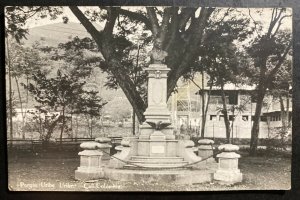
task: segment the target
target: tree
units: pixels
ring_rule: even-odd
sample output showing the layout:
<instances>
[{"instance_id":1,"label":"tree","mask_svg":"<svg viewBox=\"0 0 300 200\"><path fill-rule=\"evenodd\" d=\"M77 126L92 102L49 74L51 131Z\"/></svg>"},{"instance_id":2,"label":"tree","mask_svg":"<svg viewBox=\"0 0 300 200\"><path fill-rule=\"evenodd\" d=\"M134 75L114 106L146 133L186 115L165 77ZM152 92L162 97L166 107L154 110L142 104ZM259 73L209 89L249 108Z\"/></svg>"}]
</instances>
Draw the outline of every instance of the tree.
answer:
<instances>
[{"instance_id":1,"label":"tree","mask_svg":"<svg viewBox=\"0 0 300 200\"><path fill-rule=\"evenodd\" d=\"M146 35L145 40L149 41L144 50L151 55L149 63L165 63L171 69L168 75L167 88L167 97L169 97L173 91L179 78L191 71L191 68L197 64L198 59L202 52L200 48L203 43L210 40L210 35L216 31L215 35L219 35L221 29L216 29L215 27L221 26L230 30L234 29L241 30L246 29L246 24L241 22L238 16L230 17L229 13L234 12L232 8L225 16L224 13L219 11L223 9L207 8L151 7L132 9L124 7L103 7L95 8L83 11L80 7L72 6L70 8L73 13L93 38L97 45L97 49L101 52L103 59L99 67L109 74L111 86L120 87L123 91L131 104L140 122L144 121L143 114L147 106L145 99L144 87L137 87L134 82L134 76L131 76L135 65L128 57L133 50L137 51L139 45L135 45L134 35ZM102 31L98 31L92 23L96 21L105 22L104 27ZM163 59L157 60L154 55L168 55ZM228 17L230 20L222 21L223 17ZM141 79L142 85L145 85L145 79ZM13 11L20 12L16 7Z\"/></svg>"},{"instance_id":2,"label":"tree","mask_svg":"<svg viewBox=\"0 0 300 200\"><path fill-rule=\"evenodd\" d=\"M257 93L255 97L256 101L256 105L254 119L252 128L251 133L250 150L250 154L253 155L256 153L258 142L260 117L264 99L267 89L271 87L272 83L272 80L287 58L288 54L291 52L291 48L292 44L290 31L281 30L282 21L287 18L292 16L286 12L286 9L280 8L275 8L272 10L272 14L269 25L265 33L258 33L261 28L257 30L258 36L251 41L251 45L247 49L248 54L252 57L254 69L251 66L251 76L252 82L257 85ZM260 24L255 22L257 26ZM253 72L256 71L257 73Z\"/></svg>"},{"instance_id":3,"label":"tree","mask_svg":"<svg viewBox=\"0 0 300 200\"><path fill-rule=\"evenodd\" d=\"M165 63L172 69L169 76L168 85L168 96L170 95L178 80L191 65L197 57L195 50L201 41L206 23L214 8L202 8L198 15L194 16L197 8L167 8L163 9L151 7L142 10L132 11L119 7L100 7L98 11L84 14L78 7L70 7L70 9L91 35L96 43L105 60L101 65L106 67L113 76L119 86L121 87L135 111L140 122L144 121L143 113L146 108L146 104L134 84L128 73L124 73L124 69L122 66L122 59L128 55L126 51L130 40L119 34L115 34L117 25L123 27L124 33L128 36L131 31L122 26L122 21L129 21L132 27L141 27L152 32L152 40L154 44L153 50L164 51L168 52L169 56ZM104 29L100 32L95 28L91 22L92 19L102 21L106 20ZM10 19L14 16L16 12L21 12L25 8L8 7L7 12ZM30 9L32 14L38 9L46 10L50 8L35 7ZM10 31L14 31L13 23L14 19L8 22ZM16 19L22 22L24 19ZM92 17L89 20L88 16ZM161 22L159 19L162 17Z\"/></svg>"},{"instance_id":4,"label":"tree","mask_svg":"<svg viewBox=\"0 0 300 200\"><path fill-rule=\"evenodd\" d=\"M40 135L40 139L45 143L43 144L48 144L50 141L54 131L58 124L62 119L62 117L60 114L47 111L49 110L47 106L35 106L36 110L28 111L28 114L30 114L29 119L30 129L31 131L36 130Z\"/></svg>"},{"instance_id":5,"label":"tree","mask_svg":"<svg viewBox=\"0 0 300 200\"><path fill-rule=\"evenodd\" d=\"M38 70L42 70L45 73L47 73L47 65L49 65L49 60L39 52L36 48L38 44L35 44L31 47L24 47L24 44L14 42L11 38L7 38L6 43L7 41L7 47L6 51L8 56L7 57L8 61L7 64L10 64L10 76L15 80L18 94L18 100L17 106L21 108L22 122L22 126L25 127L25 122L26 114L23 109L25 104L23 104L25 97L22 98L20 87L20 80L21 82L25 79L28 86L30 75ZM26 102L28 105L28 91L26 94ZM23 139L25 139L25 134L23 131Z\"/></svg>"},{"instance_id":6,"label":"tree","mask_svg":"<svg viewBox=\"0 0 300 200\"><path fill-rule=\"evenodd\" d=\"M100 112L104 105L108 103L107 102L103 102L102 98L99 97L97 91L84 91L84 93L80 94L80 98L79 96L80 101L77 101L74 107L73 106L73 110L72 114L82 114L86 116L91 123L89 126L90 132L90 136L92 139L93 135L92 129L93 127L93 119L96 117L102 116Z\"/></svg>"},{"instance_id":7,"label":"tree","mask_svg":"<svg viewBox=\"0 0 300 200\"><path fill-rule=\"evenodd\" d=\"M272 84L270 84L269 92L273 97L273 101L279 101L280 105L281 115L281 120L282 124L280 132L281 132L281 139L282 139L288 135L288 130L289 130L291 126L290 113L290 101L291 97L292 77L292 73L291 60L286 60L278 71L274 77L272 81Z\"/></svg>"},{"instance_id":8,"label":"tree","mask_svg":"<svg viewBox=\"0 0 300 200\"><path fill-rule=\"evenodd\" d=\"M75 105L81 104L85 102L87 105L81 109L83 109L89 106L95 106L96 102L102 101L94 94L89 93L93 99L86 98L83 94L87 92L83 88L85 82L78 79L78 77L72 77L62 73L58 69L56 77L46 77L46 75L40 72L33 74L33 78L34 84L30 83L27 85L23 84L28 91L32 94L37 102L44 106L47 106L47 109L52 111L59 112L59 115L56 119L56 121L53 126L60 122L61 124L60 139L60 143L62 143L62 137L64 130L66 126L66 115L69 111L70 114L74 109ZM89 113L94 114L94 107L90 107ZM91 100L93 100L94 104L91 104ZM87 113L87 110L83 111ZM49 130L54 130L53 128Z\"/></svg>"},{"instance_id":9,"label":"tree","mask_svg":"<svg viewBox=\"0 0 300 200\"><path fill-rule=\"evenodd\" d=\"M204 108L205 104L202 100L202 125L201 136L204 137L204 131L206 119L206 115L209 103L210 93L212 86L216 86L220 88L222 100L222 107L218 111L222 113L224 117L224 121L226 129L226 138L228 143L230 143L230 133L231 131L228 113L230 110L227 105L226 96L224 89L225 83L231 83L235 84L242 83L244 78L239 75L245 61L242 49L238 47L236 43L240 43L247 39L253 32L253 28L249 24L249 19L245 17L241 17L237 20L233 20L235 16L228 16L232 9L227 9L226 11L220 10L218 12L224 13L223 17L209 21L211 25L206 28L207 37L199 49L201 51L198 65L195 65L191 74L192 75L196 72L201 71L203 77L205 72L209 77L209 82L210 88L208 97L208 101L206 104L206 108ZM203 90L201 94L205 94ZM189 77L189 74L184 75Z\"/></svg>"}]
</instances>

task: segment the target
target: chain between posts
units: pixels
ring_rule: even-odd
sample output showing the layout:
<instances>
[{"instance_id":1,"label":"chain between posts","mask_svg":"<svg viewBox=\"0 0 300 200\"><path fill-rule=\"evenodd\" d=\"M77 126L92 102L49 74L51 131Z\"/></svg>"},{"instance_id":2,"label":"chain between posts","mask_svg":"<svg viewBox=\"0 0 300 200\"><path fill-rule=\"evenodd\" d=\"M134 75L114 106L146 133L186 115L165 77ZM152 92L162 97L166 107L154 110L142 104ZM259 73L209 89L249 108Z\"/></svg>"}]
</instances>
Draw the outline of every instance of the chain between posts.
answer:
<instances>
[{"instance_id":1,"label":"chain between posts","mask_svg":"<svg viewBox=\"0 0 300 200\"><path fill-rule=\"evenodd\" d=\"M137 167L141 168L157 170L166 169L171 169L188 168L192 168L192 165L194 165L198 163L202 162L211 158L224 151L224 149L220 150L220 152L216 153L214 153L210 156L208 157L195 162L186 164L181 166L173 167L149 167L143 166L133 163L132 162L121 159L112 155L109 154L111 153L108 153L100 149L97 150L99 150L103 153L107 154L111 157L116 159L126 164L128 164ZM211 143L211 148L213 152L214 148L213 147Z\"/></svg>"}]
</instances>

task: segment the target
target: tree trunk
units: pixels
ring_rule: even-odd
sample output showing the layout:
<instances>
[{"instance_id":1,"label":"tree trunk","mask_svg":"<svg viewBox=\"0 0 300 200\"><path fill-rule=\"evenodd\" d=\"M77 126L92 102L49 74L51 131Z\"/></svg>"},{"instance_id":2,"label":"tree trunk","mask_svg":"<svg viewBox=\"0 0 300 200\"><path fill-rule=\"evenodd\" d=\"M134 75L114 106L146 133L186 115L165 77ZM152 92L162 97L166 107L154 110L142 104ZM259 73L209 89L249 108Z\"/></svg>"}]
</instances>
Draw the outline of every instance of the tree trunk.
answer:
<instances>
[{"instance_id":1,"label":"tree trunk","mask_svg":"<svg viewBox=\"0 0 300 200\"><path fill-rule=\"evenodd\" d=\"M256 155L257 148L258 144L259 130L260 117L263 104L263 101L265 94L266 89L262 87L260 87L260 89L256 92L258 93L256 105L255 112L252 129L251 132L250 149L250 155Z\"/></svg>"},{"instance_id":2,"label":"tree trunk","mask_svg":"<svg viewBox=\"0 0 300 200\"><path fill-rule=\"evenodd\" d=\"M91 116L90 118L91 123L90 130L90 136L92 140L93 137L93 120Z\"/></svg>"},{"instance_id":3,"label":"tree trunk","mask_svg":"<svg viewBox=\"0 0 300 200\"><path fill-rule=\"evenodd\" d=\"M287 130L287 126L288 122L286 118L287 118L284 104L282 96L280 94L279 98L280 102L281 114L282 130L285 134Z\"/></svg>"},{"instance_id":4,"label":"tree trunk","mask_svg":"<svg viewBox=\"0 0 300 200\"><path fill-rule=\"evenodd\" d=\"M8 37L6 40L7 55L8 67L9 84L9 107L10 119L9 117L10 125L10 140L11 140L10 145L11 149L13 146L13 123L12 119L13 111L12 113L13 108L12 99L12 93L11 76L11 64L8 42Z\"/></svg>"},{"instance_id":5,"label":"tree trunk","mask_svg":"<svg viewBox=\"0 0 300 200\"><path fill-rule=\"evenodd\" d=\"M202 89L201 95L202 103L202 117L201 132L201 138L204 138L205 130L206 117L205 112L205 101L204 97L205 99L204 88L204 72L202 68L201 74L202 86L201 90ZM207 105L209 102L210 101L207 101Z\"/></svg>"},{"instance_id":6,"label":"tree trunk","mask_svg":"<svg viewBox=\"0 0 300 200\"><path fill-rule=\"evenodd\" d=\"M287 124L287 128L290 128L291 125L290 120L289 105L290 107L289 102L290 104L289 97L289 93L287 94L286 105L286 112Z\"/></svg>"},{"instance_id":7,"label":"tree trunk","mask_svg":"<svg viewBox=\"0 0 300 200\"><path fill-rule=\"evenodd\" d=\"M133 109L132 118L132 132L134 136L135 134L135 113Z\"/></svg>"},{"instance_id":8,"label":"tree trunk","mask_svg":"<svg viewBox=\"0 0 300 200\"><path fill-rule=\"evenodd\" d=\"M25 139L25 131L24 133L23 129L25 125L25 116L23 110L22 100L20 91L19 84L17 77L15 75L14 79L15 78L17 88L19 100L20 101L20 105L22 118L22 139Z\"/></svg>"},{"instance_id":9,"label":"tree trunk","mask_svg":"<svg viewBox=\"0 0 300 200\"><path fill-rule=\"evenodd\" d=\"M227 105L225 104L227 103L226 100L224 89L224 85L225 84L221 83L221 95L223 107L223 111L222 112L224 116L224 120L226 131L226 141L227 143L231 143L230 130L230 123L228 117Z\"/></svg>"},{"instance_id":10,"label":"tree trunk","mask_svg":"<svg viewBox=\"0 0 300 200\"><path fill-rule=\"evenodd\" d=\"M62 124L60 136L60 146L62 146L62 140L63 132L65 124L65 107L63 107L62 110Z\"/></svg>"},{"instance_id":11,"label":"tree trunk","mask_svg":"<svg viewBox=\"0 0 300 200\"><path fill-rule=\"evenodd\" d=\"M201 132L201 138L204 138L205 134L205 129L207 114L210 100L211 92L213 84L212 85L211 83L210 88L208 92L207 102L206 103L204 113L202 117L202 121ZM202 99L204 97L203 95Z\"/></svg>"},{"instance_id":12,"label":"tree trunk","mask_svg":"<svg viewBox=\"0 0 300 200\"><path fill-rule=\"evenodd\" d=\"M78 116L76 116L76 129L75 140L77 143L78 131Z\"/></svg>"}]
</instances>

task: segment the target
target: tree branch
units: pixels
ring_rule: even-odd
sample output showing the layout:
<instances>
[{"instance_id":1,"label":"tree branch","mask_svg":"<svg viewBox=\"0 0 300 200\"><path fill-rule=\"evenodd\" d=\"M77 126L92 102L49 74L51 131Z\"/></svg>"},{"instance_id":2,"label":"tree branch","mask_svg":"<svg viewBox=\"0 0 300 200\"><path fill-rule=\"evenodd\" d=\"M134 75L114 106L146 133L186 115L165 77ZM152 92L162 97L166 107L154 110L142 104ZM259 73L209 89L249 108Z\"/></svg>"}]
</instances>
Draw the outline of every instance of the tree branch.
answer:
<instances>
[{"instance_id":1,"label":"tree branch","mask_svg":"<svg viewBox=\"0 0 300 200\"><path fill-rule=\"evenodd\" d=\"M191 36L189 36L188 40L183 48L182 53L183 55L179 57L184 59L178 60L177 56L173 59L171 66L172 70L168 78L168 89L167 96L171 95L171 94L173 90L176 85L178 79L195 63L191 62L194 61L196 56L198 55L198 51L196 49L200 46L202 37L203 37L203 32L209 18L214 9L215 8L202 8L200 14L199 18L195 19L193 23L192 28L188 31L192 32Z\"/></svg>"},{"instance_id":2,"label":"tree branch","mask_svg":"<svg viewBox=\"0 0 300 200\"><path fill-rule=\"evenodd\" d=\"M95 27L84 14L80 10L77 6L69 6L70 9L77 18L85 28L91 35L98 45L98 46L100 49L102 45L102 41L100 37L99 36L99 32Z\"/></svg>"},{"instance_id":3,"label":"tree branch","mask_svg":"<svg viewBox=\"0 0 300 200\"><path fill-rule=\"evenodd\" d=\"M164 11L162 23L160 27L159 34L159 36L162 42L164 43L167 32L168 33L167 29L168 31L168 26L171 15L172 8L165 8Z\"/></svg>"},{"instance_id":4,"label":"tree branch","mask_svg":"<svg viewBox=\"0 0 300 200\"><path fill-rule=\"evenodd\" d=\"M119 12L120 15L122 15L126 16L132 20L134 20L144 23L147 29L151 30L152 28L152 26L149 19L145 16L142 14L123 9L120 9Z\"/></svg>"},{"instance_id":5,"label":"tree branch","mask_svg":"<svg viewBox=\"0 0 300 200\"><path fill-rule=\"evenodd\" d=\"M271 37L275 37L275 36L277 33L282 23L282 20L287 17L291 17L293 15L286 15L282 17L281 17L279 21L278 20L278 25L276 29L272 35Z\"/></svg>"},{"instance_id":6,"label":"tree branch","mask_svg":"<svg viewBox=\"0 0 300 200\"><path fill-rule=\"evenodd\" d=\"M198 9L196 8L186 8L182 9L182 10L178 18L180 19L179 23L178 27L179 25L179 30L183 30L185 28L186 24L189 20L195 13L195 11Z\"/></svg>"},{"instance_id":7,"label":"tree branch","mask_svg":"<svg viewBox=\"0 0 300 200\"><path fill-rule=\"evenodd\" d=\"M116 20L116 19L118 15L118 9L120 8L114 7L109 7L105 10L107 10L108 17L104 28L103 31L105 34L107 36L112 34L113 30Z\"/></svg>"},{"instance_id":8,"label":"tree branch","mask_svg":"<svg viewBox=\"0 0 300 200\"><path fill-rule=\"evenodd\" d=\"M152 29L151 29L155 39L156 35L157 36L159 29L159 25L157 17L155 12L154 7L146 7L148 16L152 26Z\"/></svg>"},{"instance_id":9,"label":"tree branch","mask_svg":"<svg viewBox=\"0 0 300 200\"><path fill-rule=\"evenodd\" d=\"M254 19L251 14L251 11L249 7L248 9L249 15L253 22L255 27L255 30L258 36L260 37L260 35L257 29L257 24L258 24Z\"/></svg>"},{"instance_id":10,"label":"tree branch","mask_svg":"<svg viewBox=\"0 0 300 200\"><path fill-rule=\"evenodd\" d=\"M178 7L174 8L173 6L172 12L173 10L171 21L171 35L167 44L166 44L164 49L167 51L168 51L175 39L178 33L179 18L177 13L178 13L179 8Z\"/></svg>"},{"instance_id":11,"label":"tree branch","mask_svg":"<svg viewBox=\"0 0 300 200\"><path fill-rule=\"evenodd\" d=\"M289 51L292 46L292 41L290 41L290 42L282 56L280 57L278 62L275 67L271 70L268 76L267 75L266 83L270 83L271 80L277 72L280 67L283 63Z\"/></svg>"}]
</instances>

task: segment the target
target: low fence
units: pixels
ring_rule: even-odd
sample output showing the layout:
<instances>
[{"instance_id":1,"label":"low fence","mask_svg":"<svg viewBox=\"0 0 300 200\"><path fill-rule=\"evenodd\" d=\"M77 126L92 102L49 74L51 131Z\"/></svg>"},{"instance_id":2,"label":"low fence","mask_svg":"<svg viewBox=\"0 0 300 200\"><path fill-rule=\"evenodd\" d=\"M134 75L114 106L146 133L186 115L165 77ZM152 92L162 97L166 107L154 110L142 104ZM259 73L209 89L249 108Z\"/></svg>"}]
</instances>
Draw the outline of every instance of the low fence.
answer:
<instances>
[{"instance_id":1,"label":"low fence","mask_svg":"<svg viewBox=\"0 0 300 200\"><path fill-rule=\"evenodd\" d=\"M60 139L56 139L55 141L51 141L47 143L44 142L46 141L40 140L25 140L19 139L7 140L7 146L8 150L13 150L30 151L34 152L51 150L53 151L58 150L75 151L79 151L80 149L80 145L82 142L93 141L96 139L94 138L62 138L61 142ZM111 138L111 143L113 147L118 145L121 143L122 137L108 137Z\"/></svg>"}]
</instances>

